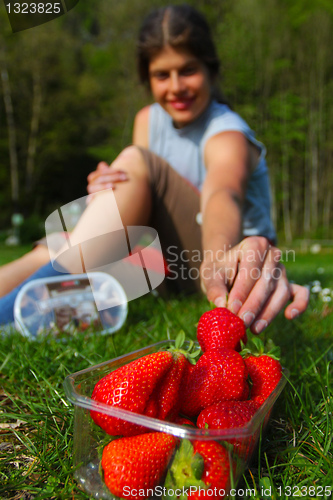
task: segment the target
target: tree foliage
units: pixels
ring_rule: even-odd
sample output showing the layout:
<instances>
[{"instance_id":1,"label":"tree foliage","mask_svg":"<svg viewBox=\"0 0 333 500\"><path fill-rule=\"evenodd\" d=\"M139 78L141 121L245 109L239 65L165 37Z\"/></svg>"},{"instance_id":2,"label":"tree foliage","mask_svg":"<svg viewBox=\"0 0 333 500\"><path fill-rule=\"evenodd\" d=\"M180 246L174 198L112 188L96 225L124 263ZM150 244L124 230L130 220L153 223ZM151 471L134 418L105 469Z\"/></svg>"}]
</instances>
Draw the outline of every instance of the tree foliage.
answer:
<instances>
[{"instance_id":1,"label":"tree foliage","mask_svg":"<svg viewBox=\"0 0 333 500\"><path fill-rule=\"evenodd\" d=\"M64 16L38 27L12 35L4 7L0 8L0 179L2 186L0 197L0 228L8 227L12 210L21 210L25 215L36 214L45 217L58 206L86 194L86 177L99 160L111 161L131 140L132 123L137 109L150 101L150 96L138 83L135 64L135 44L138 27L143 17L152 7L162 5L156 0L97 0L93 2L81 2ZM300 236L332 237L333 187L333 173L330 167L333 157L333 92L331 48L333 44L333 4L327 0L237 0L189 0L191 4L205 13L211 25L222 64L220 86L234 109L245 118L266 146L271 178L274 219L280 235L287 241Z\"/></svg>"}]
</instances>

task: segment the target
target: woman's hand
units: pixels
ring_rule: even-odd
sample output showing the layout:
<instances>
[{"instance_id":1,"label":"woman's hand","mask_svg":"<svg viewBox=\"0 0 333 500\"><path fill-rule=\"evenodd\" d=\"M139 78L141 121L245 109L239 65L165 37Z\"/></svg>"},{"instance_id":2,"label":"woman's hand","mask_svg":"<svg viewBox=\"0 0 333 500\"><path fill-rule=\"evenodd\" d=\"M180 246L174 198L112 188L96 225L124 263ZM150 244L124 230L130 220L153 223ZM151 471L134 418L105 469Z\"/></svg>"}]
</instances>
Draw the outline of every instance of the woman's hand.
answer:
<instances>
[{"instance_id":1,"label":"woman's hand","mask_svg":"<svg viewBox=\"0 0 333 500\"><path fill-rule=\"evenodd\" d=\"M292 319L304 312L308 304L309 296L309 290L302 286L289 283L284 266L280 262L281 254L280 250L269 244L267 238L256 236L246 238L240 243L229 250L222 252L213 259L205 258L201 266L201 279L202 287L209 300L219 307L226 307L243 319L246 325L254 333L259 334L290 301L285 310L286 319Z\"/></svg>"},{"instance_id":2,"label":"woman's hand","mask_svg":"<svg viewBox=\"0 0 333 500\"><path fill-rule=\"evenodd\" d=\"M102 190L111 188L114 189L117 183L120 182L127 181L128 179L127 173L125 171L117 169L116 165L116 161L109 166L107 163L102 161L97 166L96 170L90 173L87 178L88 181L87 190L90 196Z\"/></svg>"}]
</instances>

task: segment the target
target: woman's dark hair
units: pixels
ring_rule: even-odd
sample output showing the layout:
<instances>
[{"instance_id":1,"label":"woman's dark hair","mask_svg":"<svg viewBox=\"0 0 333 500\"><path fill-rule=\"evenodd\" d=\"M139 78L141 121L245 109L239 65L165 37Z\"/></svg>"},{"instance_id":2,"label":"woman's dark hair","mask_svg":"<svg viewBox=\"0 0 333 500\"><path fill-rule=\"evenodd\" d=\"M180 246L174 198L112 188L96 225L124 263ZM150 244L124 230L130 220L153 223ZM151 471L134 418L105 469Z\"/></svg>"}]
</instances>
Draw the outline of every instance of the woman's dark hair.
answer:
<instances>
[{"instance_id":1,"label":"woman's dark hair","mask_svg":"<svg viewBox=\"0 0 333 500\"><path fill-rule=\"evenodd\" d=\"M145 19L141 27L139 34L137 48L137 60L139 77L141 82L147 84L149 83L149 61L162 50L165 45L169 45L174 48L186 50L199 59L207 67L212 82L214 81L219 71L219 62L211 35L210 29L203 15L189 5L184 4L164 7L153 10Z\"/></svg>"}]
</instances>

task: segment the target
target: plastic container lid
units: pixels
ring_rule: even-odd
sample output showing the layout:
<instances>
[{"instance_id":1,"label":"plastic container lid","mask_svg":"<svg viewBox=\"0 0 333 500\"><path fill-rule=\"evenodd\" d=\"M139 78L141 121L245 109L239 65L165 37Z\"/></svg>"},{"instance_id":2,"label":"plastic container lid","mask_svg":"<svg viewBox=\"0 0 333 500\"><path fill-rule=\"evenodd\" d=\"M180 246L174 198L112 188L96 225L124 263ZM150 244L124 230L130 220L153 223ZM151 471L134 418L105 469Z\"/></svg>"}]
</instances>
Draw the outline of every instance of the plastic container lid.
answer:
<instances>
[{"instance_id":1,"label":"plastic container lid","mask_svg":"<svg viewBox=\"0 0 333 500\"><path fill-rule=\"evenodd\" d=\"M75 330L85 330L91 326L102 334L113 333L121 328L126 319L128 310L127 298L123 288L118 281L107 273L99 272L92 272L88 274L67 275L33 280L24 285L16 297L14 308L15 328L27 337L35 338L39 335L52 330L56 333L63 332L71 333Z\"/></svg>"}]
</instances>

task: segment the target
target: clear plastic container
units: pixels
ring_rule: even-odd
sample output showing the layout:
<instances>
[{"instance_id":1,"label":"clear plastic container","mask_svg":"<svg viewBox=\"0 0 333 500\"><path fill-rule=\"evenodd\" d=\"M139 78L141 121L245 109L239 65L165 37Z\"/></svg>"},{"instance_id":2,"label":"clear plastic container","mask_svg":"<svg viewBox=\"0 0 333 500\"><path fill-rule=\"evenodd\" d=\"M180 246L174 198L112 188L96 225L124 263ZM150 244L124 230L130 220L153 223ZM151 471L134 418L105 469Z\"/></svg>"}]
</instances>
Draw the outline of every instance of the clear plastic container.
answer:
<instances>
[{"instance_id":1,"label":"clear plastic container","mask_svg":"<svg viewBox=\"0 0 333 500\"><path fill-rule=\"evenodd\" d=\"M273 406L286 383L286 369L277 387L260 408L248 424L243 427L235 429L221 429L211 430L192 428L185 425L180 425L148 417L103 404L91 399L91 394L96 383L107 374L132 361L148 354L163 350L170 345L170 341L163 341L147 347L70 375L64 380L64 386L67 397L75 406L73 453L74 467L74 475L81 488L93 498L109 500L116 498L105 485L100 474L100 451L112 438L94 423L90 415L90 410L97 410L111 416L117 417L127 421L145 426L148 432L160 431L179 437L179 443L183 440L216 441L224 446L227 450L229 458L231 472L226 494L233 488L236 488L237 483L251 459L262 429L266 426Z\"/></svg>"},{"instance_id":2,"label":"clear plastic container","mask_svg":"<svg viewBox=\"0 0 333 500\"><path fill-rule=\"evenodd\" d=\"M33 280L24 285L16 297L14 308L15 328L27 337L35 339L38 335L51 331L55 333L64 332L71 333L74 329L85 330L91 326L102 334L112 333L120 329L127 317L128 307L126 294L118 281L108 274L100 272L93 272L88 274L67 275Z\"/></svg>"}]
</instances>

